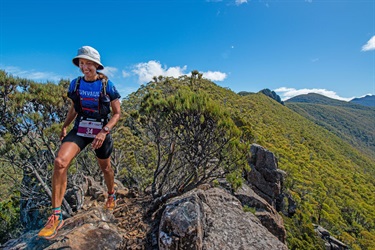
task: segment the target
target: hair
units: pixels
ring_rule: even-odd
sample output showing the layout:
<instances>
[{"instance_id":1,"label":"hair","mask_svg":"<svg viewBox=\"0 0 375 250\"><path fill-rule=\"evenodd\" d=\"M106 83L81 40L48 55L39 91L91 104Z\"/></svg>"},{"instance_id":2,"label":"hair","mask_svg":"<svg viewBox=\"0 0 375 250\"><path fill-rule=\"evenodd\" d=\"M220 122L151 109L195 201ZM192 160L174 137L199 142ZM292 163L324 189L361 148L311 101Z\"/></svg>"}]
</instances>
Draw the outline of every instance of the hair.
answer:
<instances>
[{"instance_id":1,"label":"hair","mask_svg":"<svg viewBox=\"0 0 375 250\"><path fill-rule=\"evenodd\" d=\"M104 79L108 80L108 76L107 76L104 74L100 72L97 72L98 75L100 80Z\"/></svg>"}]
</instances>

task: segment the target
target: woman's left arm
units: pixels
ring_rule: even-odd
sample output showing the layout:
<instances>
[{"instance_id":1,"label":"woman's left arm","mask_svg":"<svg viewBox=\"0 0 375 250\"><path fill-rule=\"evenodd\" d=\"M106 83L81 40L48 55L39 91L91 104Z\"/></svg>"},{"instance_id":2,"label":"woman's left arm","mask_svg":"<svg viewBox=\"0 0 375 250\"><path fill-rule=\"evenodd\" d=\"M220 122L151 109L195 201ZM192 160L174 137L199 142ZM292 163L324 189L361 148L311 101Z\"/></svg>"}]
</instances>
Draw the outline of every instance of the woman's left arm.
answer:
<instances>
[{"instance_id":1,"label":"woman's left arm","mask_svg":"<svg viewBox=\"0 0 375 250\"><path fill-rule=\"evenodd\" d=\"M111 101L111 105L112 113L111 119L109 121L106 126L109 127L110 131L116 125L120 118L121 114L121 109L120 100L118 99L114 99L116 100Z\"/></svg>"}]
</instances>

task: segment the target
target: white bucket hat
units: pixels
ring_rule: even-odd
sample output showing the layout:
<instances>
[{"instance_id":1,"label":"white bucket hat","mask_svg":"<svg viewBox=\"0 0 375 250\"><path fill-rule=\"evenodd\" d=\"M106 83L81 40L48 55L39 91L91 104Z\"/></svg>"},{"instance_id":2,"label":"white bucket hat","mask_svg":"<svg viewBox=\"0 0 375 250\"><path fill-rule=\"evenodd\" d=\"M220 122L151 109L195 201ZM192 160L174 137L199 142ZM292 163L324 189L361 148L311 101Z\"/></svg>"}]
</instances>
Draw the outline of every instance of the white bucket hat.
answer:
<instances>
[{"instance_id":1,"label":"white bucket hat","mask_svg":"<svg viewBox=\"0 0 375 250\"><path fill-rule=\"evenodd\" d=\"M98 64L98 70L100 70L104 69L104 66L101 64L100 59L100 55L98 51L92 47L88 46L84 46L78 49L77 56L73 58L73 64L79 67L79 58L90 60Z\"/></svg>"}]
</instances>

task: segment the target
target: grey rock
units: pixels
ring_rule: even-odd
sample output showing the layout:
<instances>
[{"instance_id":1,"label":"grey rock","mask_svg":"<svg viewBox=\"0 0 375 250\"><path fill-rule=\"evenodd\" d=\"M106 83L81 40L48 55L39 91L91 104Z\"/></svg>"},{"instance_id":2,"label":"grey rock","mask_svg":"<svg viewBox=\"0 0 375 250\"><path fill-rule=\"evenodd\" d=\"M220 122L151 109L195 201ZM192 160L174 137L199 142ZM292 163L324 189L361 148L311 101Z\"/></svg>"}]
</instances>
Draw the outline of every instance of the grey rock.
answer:
<instances>
[{"instance_id":1,"label":"grey rock","mask_svg":"<svg viewBox=\"0 0 375 250\"><path fill-rule=\"evenodd\" d=\"M277 160L273 153L259 145L255 144L252 144L250 149L251 153L251 157L248 162L252 170L247 174L246 178L249 183L256 193L264 199L276 209L276 201L280 194L282 193L284 177L287 174L283 171L278 169L278 165Z\"/></svg>"},{"instance_id":2,"label":"grey rock","mask_svg":"<svg viewBox=\"0 0 375 250\"><path fill-rule=\"evenodd\" d=\"M251 188L244 184L240 189L235 192L235 196L242 202L242 206L246 206L254 208L256 209L255 215L261 222L263 226L264 226L274 235L282 242L286 244L286 232L283 220L281 216L274 207L273 207L262 198L254 192Z\"/></svg>"},{"instance_id":3,"label":"grey rock","mask_svg":"<svg viewBox=\"0 0 375 250\"><path fill-rule=\"evenodd\" d=\"M240 201L234 196L222 189L218 188L213 188L206 190L195 189L189 192L180 197L173 199L168 203L161 219L159 235L159 249L204 249L211 250L222 249L287 249L287 246L272 234L264 227L256 216L251 213L244 212ZM203 231L203 238L201 244L202 233ZM181 248L180 242L184 246ZM176 215L180 213L184 215Z\"/></svg>"}]
</instances>

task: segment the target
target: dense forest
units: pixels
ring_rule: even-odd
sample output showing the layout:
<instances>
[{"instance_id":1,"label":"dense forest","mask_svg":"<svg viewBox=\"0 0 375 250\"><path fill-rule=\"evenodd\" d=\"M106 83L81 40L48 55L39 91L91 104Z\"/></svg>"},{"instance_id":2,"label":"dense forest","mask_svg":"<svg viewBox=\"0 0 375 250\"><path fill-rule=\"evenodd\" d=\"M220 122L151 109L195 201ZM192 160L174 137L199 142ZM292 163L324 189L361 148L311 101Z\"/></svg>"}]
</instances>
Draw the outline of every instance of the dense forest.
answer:
<instances>
[{"instance_id":1,"label":"dense forest","mask_svg":"<svg viewBox=\"0 0 375 250\"><path fill-rule=\"evenodd\" d=\"M375 160L375 108L354 103L336 100L317 94L311 93L306 95L301 95L290 99L285 102L286 106L291 109L310 120L332 132L347 142L371 157Z\"/></svg>"},{"instance_id":2,"label":"dense forest","mask_svg":"<svg viewBox=\"0 0 375 250\"><path fill-rule=\"evenodd\" d=\"M288 235L287 241L289 249L323 249L314 232L313 223L318 224L327 229L337 238L354 249L374 249L375 243L375 164L373 158L325 128L261 93L240 95L207 80L197 71L193 71L191 77L183 76L179 78L157 77L122 100L122 118L114 130L115 150L111 159L117 179L127 186L137 188L141 191L150 188L155 198L178 192L185 192L202 183L225 177L234 190L241 185L243 172L248 170L249 145L255 142L275 153L280 168L287 173L285 188L297 203L296 213L291 217L283 216ZM69 102L66 93L69 80L62 80L58 83L39 83L11 76L0 70L0 113L1 117L0 130L0 219L0 243L15 237L26 228L22 210L42 212L49 208L50 178L54 157L59 145L59 133ZM79 155L70 168L68 191L73 190L84 174L100 178L100 173L94 162L93 153L88 149ZM64 209L68 214L70 209L80 209L66 199Z\"/></svg>"}]
</instances>

